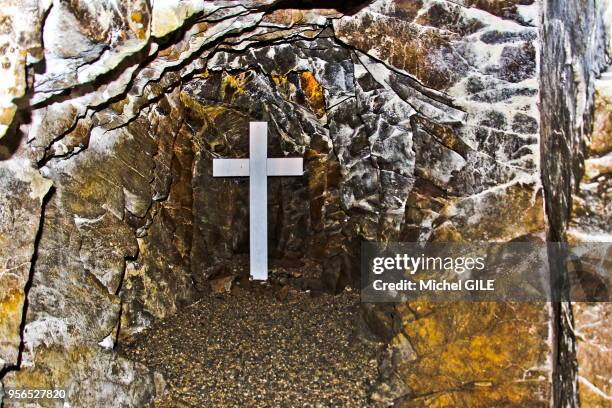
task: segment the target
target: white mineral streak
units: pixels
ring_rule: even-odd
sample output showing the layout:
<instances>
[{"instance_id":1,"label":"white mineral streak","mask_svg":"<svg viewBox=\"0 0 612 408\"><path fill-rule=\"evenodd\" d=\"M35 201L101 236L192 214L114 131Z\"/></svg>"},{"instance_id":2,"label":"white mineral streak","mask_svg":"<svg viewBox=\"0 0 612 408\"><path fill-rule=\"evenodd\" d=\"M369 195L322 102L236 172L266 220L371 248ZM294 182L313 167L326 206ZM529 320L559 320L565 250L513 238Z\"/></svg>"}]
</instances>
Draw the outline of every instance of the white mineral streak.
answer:
<instances>
[{"instance_id":1,"label":"white mineral streak","mask_svg":"<svg viewBox=\"0 0 612 408\"><path fill-rule=\"evenodd\" d=\"M522 4L517 5L517 11L519 15L524 22L533 26L538 26L540 21L540 5L538 1L534 1L531 5L520 5Z\"/></svg>"},{"instance_id":2,"label":"white mineral streak","mask_svg":"<svg viewBox=\"0 0 612 408\"><path fill-rule=\"evenodd\" d=\"M515 21L508 19L504 19L481 9L472 7L461 7L461 11L465 17L477 20L484 24L486 29L495 29L499 31L510 32L519 32L524 30L526 28ZM537 14L539 6L538 2L535 2L535 9L530 11Z\"/></svg>"},{"instance_id":3,"label":"white mineral streak","mask_svg":"<svg viewBox=\"0 0 612 408\"><path fill-rule=\"evenodd\" d=\"M611 396L607 394L602 390L590 382L589 380L582 376L578 376L578 378L581 384L587 387L588 389L607 401L612 401L612 396Z\"/></svg>"},{"instance_id":4,"label":"white mineral streak","mask_svg":"<svg viewBox=\"0 0 612 408\"><path fill-rule=\"evenodd\" d=\"M28 323L24 330L24 341L27 351L24 355L27 361L32 361L38 347L42 345L47 347L55 345L60 345L67 347L79 341L70 334L69 326L71 322L61 318L48 315L42 315L37 317L34 321ZM59 297L49 289L47 294L51 300Z\"/></svg>"},{"instance_id":5,"label":"white mineral streak","mask_svg":"<svg viewBox=\"0 0 612 408\"><path fill-rule=\"evenodd\" d=\"M516 33L528 33L534 29L525 27L514 21L501 18L479 9L462 7L461 10L465 17L476 19L486 26L467 37L471 41L464 41L462 45L464 49L463 55L469 65L485 75L489 68L495 68L499 61L504 49L509 43L487 44L479 39L483 34L493 31ZM521 113L528 115L539 123L539 114L537 104L537 92L533 96L517 95L499 102L479 102L467 97L469 93L466 88L468 79L465 78L447 91L453 98L454 102L468 113L467 126L475 126L484 119L483 115L491 110L504 114L506 122L510 123L514 114ZM539 169L540 156L538 147L539 143L536 135L536 140L530 148L531 154L522 156L517 160L512 160L501 152L495 159L518 169L526 167L526 163L531 162L536 164L535 170ZM519 89L528 88L537 91L538 85L537 78L530 78L511 85L503 81L498 81L500 85L510 89ZM467 138L463 140L472 148L476 148L475 134L463 133ZM532 12L537 13L537 8Z\"/></svg>"},{"instance_id":6,"label":"white mineral streak","mask_svg":"<svg viewBox=\"0 0 612 408\"><path fill-rule=\"evenodd\" d=\"M77 227L80 227L86 225L93 225L99 223L105 216L105 214L103 214L98 217L92 219L90 218L86 218L75 215L74 218L75 223Z\"/></svg>"},{"instance_id":7,"label":"white mineral streak","mask_svg":"<svg viewBox=\"0 0 612 408\"><path fill-rule=\"evenodd\" d=\"M206 2L195 0L152 0L152 7L151 35L158 38L164 36L181 27L186 20L193 15L203 10L206 6Z\"/></svg>"},{"instance_id":8,"label":"white mineral streak","mask_svg":"<svg viewBox=\"0 0 612 408\"><path fill-rule=\"evenodd\" d=\"M161 38L183 26L188 19L198 14L207 21L217 21L253 12L253 8L273 3L273 0L268 0L264 1L258 0L245 1L225 0L210 1L192 0L152 0L152 12L151 35L156 38Z\"/></svg>"},{"instance_id":9,"label":"white mineral streak","mask_svg":"<svg viewBox=\"0 0 612 408\"><path fill-rule=\"evenodd\" d=\"M500 196L504 196L503 192L514 186L529 186L538 185L539 179L538 175L521 174L520 176L506 183L498 185L469 196L463 198L459 203L464 200L469 200L479 204L483 198L491 194L499 194ZM458 215L458 206L454 205L447 209L449 215ZM479 211L475 211L476 216L481 213Z\"/></svg>"},{"instance_id":10,"label":"white mineral streak","mask_svg":"<svg viewBox=\"0 0 612 408\"><path fill-rule=\"evenodd\" d=\"M567 235L570 242L578 242L587 243L591 242L596 243L612 243L612 233L601 231L588 231L581 228L572 227L568 229ZM606 274L610 274L607 271Z\"/></svg>"},{"instance_id":11,"label":"white mineral streak","mask_svg":"<svg viewBox=\"0 0 612 408\"><path fill-rule=\"evenodd\" d=\"M612 152L610 152L604 156L600 157L596 157L590 158L585 160L584 167L584 176L588 179L594 179L602 175L608 174L612 173Z\"/></svg>"},{"instance_id":12,"label":"white mineral streak","mask_svg":"<svg viewBox=\"0 0 612 408\"><path fill-rule=\"evenodd\" d=\"M109 335L100 342L99 341L98 345L105 350L112 350L114 347L114 340L112 335Z\"/></svg>"}]
</instances>

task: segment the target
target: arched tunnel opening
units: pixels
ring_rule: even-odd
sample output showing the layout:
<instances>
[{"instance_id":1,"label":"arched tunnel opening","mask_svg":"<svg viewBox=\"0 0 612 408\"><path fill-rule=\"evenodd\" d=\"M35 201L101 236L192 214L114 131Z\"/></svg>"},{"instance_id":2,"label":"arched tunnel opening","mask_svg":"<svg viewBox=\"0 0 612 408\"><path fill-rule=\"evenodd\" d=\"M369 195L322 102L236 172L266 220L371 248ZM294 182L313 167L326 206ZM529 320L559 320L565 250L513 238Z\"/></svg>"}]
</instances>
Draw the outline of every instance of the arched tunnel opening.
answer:
<instances>
[{"instance_id":1,"label":"arched tunnel opening","mask_svg":"<svg viewBox=\"0 0 612 408\"><path fill-rule=\"evenodd\" d=\"M605 406L610 402L609 362L602 351L609 345L610 229L609 221L610 137L609 35L604 2L566 0L553 4L529 0L301 1L80 1L27 2L0 0L0 35L4 79L0 82L0 406L73 407L380 407ZM432 301L399 296L372 301L364 291L367 245L480 245L529 245L542 247L552 295L536 299L457 298L444 294ZM253 205L250 125L265 122L267 142L256 147L272 160L300 159L301 175L265 175L265 198ZM252 279L254 248L267 241L265 279ZM241 168L239 177L216 177L213 161L230 159ZM558 245L575 247L588 271L569 267ZM265 230L252 238L252 220L266 215ZM515 269L528 265L520 253L511 253ZM539 276L527 267L528 275L517 284Z\"/></svg>"}]
</instances>

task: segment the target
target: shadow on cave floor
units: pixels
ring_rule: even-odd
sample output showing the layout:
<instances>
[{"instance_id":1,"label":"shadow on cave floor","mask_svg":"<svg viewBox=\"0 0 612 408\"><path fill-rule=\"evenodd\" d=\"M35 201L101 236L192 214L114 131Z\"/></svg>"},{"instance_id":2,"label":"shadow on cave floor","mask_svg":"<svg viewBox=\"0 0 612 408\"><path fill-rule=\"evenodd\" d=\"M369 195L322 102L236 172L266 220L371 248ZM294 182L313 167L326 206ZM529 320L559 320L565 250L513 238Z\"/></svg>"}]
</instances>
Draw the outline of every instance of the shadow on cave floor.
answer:
<instances>
[{"instance_id":1,"label":"shadow on cave floor","mask_svg":"<svg viewBox=\"0 0 612 408\"><path fill-rule=\"evenodd\" d=\"M220 277L212 281L210 293L173 316L156 323L118 351L125 356L144 364L163 375L167 383L165 394L156 401L155 407L219 407L296 406L327 407L331 406L358 407L370 406L367 397L377 374L376 357L381 346L359 335L359 294L349 289L335 296L314 290L301 290L292 285L279 283L292 278L310 274L307 266L302 267L303 273L293 268L273 266L270 283L251 282L244 278Z\"/></svg>"}]
</instances>

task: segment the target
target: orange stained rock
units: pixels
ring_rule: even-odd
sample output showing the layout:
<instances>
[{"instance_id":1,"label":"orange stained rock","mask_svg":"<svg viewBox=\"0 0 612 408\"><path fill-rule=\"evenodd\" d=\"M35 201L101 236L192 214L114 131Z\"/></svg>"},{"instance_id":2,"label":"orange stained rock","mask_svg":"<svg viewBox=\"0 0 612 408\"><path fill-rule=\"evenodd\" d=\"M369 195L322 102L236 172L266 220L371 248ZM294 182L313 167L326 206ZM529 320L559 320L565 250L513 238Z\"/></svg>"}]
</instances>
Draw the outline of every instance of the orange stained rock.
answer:
<instances>
[{"instance_id":1,"label":"orange stained rock","mask_svg":"<svg viewBox=\"0 0 612 408\"><path fill-rule=\"evenodd\" d=\"M456 302L452 303L437 304L424 315L418 314L406 320L401 335L407 337L416 357L400 361L397 368L400 377L412 391L398 406L446 407L513 406L545 407L549 399L550 385L546 363L550 350L548 343L548 310L545 303ZM409 310L416 310L420 305L414 304ZM403 306L403 313L413 314Z\"/></svg>"},{"instance_id":2,"label":"orange stained rock","mask_svg":"<svg viewBox=\"0 0 612 408\"><path fill-rule=\"evenodd\" d=\"M325 99L323 89L313 73L308 71L304 71L300 73L300 85L306 97L308 104L311 109L318 117L322 117L325 113Z\"/></svg>"},{"instance_id":3,"label":"orange stained rock","mask_svg":"<svg viewBox=\"0 0 612 408\"><path fill-rule=\"evenodd\" d=\"M22 313L25 297L23 291L19 288L15 288L16 282L11 282L6 279L1 279L0 284L2 288L0 291L0 347L1 357L5 358L14 354L14 360L5 362L11 364L16 363L17 353L20 341L20 325L22 318Z\"/></svg>"},{"instance_id":4,"label":"orange stained rock","mask_svg":"<svg viewBox=\"0 0 612 408\"><path fill-rule=\"evenodd\" d=\"M612 91L605 92L605 89L597 89L595 95L594 123L592 136L589 142L589 149L592 154L600 155L612 151Z\"/></svg>"}]
</instances>

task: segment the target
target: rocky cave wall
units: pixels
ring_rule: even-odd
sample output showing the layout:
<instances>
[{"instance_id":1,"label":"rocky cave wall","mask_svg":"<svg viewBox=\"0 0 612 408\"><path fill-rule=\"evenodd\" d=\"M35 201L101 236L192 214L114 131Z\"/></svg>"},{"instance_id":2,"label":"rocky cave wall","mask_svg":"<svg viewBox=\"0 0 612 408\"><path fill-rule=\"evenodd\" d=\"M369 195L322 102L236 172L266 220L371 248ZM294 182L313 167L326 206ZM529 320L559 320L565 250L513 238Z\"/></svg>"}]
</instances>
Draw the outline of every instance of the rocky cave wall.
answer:
<instances>
[{"instance_id":1,"label":"rocky cave wall","mask_svg":"<svg viewBox=\"0 0 612 408\"><path fill-rule=\"evenodd\" d=\"M546 211L549 228L548 233L550 241L575 243L588 242L612 242L610 223L612 216L612 200L610 154L612 149L611 112L609 101L610 85L608 69L612 54L610 46L610 3L606 1L564 2L546 1L544 8L544 24L542 28L541 78L541 156L543 185L546 192ZM562 260L562 256L551 254L551 265L564 283L566 290L563 295L567 301L554 305L553 326L555 340L553 358L558 361L553 378L555 385L554 402L558 406L604 406L609 403L612 388L606 380L612 367L612 361L601 352L611 340L606 325L610 312L609 303L592 304L581 302L569 303L571 284L566 264Z\"/></svg>"},{"instance_id":2,"label":"rocky cave wall","mask_svg":"<svg viewBox=\"0 0 612 408\"><path fill-rule=\"evenodd\" d=\"M274 257L321 259L326 287L335 291L358 278L360 240L458 241L547 239L540 163L539 58L541 43L540 4L529 1L376 1L326 7L323 2L233 1L146 2L30 1L5 0L0 21L4 42L3 71L15 83L3 82L0 149L3 195L1 199L0 354L3 386L68 387L72 406L103 406L110 399L134 407L151 399L164 382L144 367L115 356L113 345L197 298L214 265L248 251L245 182L211 179L213 157L245 157L248 153L248 121L269 121L269 156L304 156L306 178L271 180L269 205ZM551 309L527 304L463 304L364 306L363 316L369 328L391 344L380 363L381 378L372 398L388 404L458 406L547 404L551 397L552 356L549 328Z\"/></svg>"}]
</instances>

